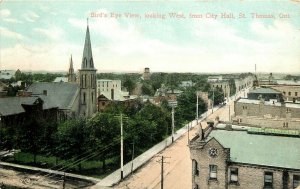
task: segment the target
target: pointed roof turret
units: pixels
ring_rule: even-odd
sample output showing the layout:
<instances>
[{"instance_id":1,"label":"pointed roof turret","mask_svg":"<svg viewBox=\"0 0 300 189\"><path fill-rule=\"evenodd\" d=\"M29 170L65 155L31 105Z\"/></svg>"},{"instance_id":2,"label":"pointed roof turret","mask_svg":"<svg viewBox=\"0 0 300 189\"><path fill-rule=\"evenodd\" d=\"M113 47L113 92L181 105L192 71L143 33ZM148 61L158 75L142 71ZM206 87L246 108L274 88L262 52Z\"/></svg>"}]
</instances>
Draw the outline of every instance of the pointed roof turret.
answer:
<instances>
[{"instance_id":1,"label":"pointed roof turret","mask_svg":"<svg viewBox=\"0 0 300 189\"><path fill-rule=\"evenodd\" d=\"M90 37L88 21L88 18L87 21L87 27L85 41L83 53L83 55L81 69L94 69L94 65L93 60L91 44Z\"/></svg>"},{"instance_id":2,"label":"pointed roof turret","mask_svg":"<svg viewBox=\"0 0 300 189\"><path fill-rule=\"evenodd\" d=\"M70 60L70 65L69 70L74 70L73 67L72 54Z\"/></svg>"}]
</instances>

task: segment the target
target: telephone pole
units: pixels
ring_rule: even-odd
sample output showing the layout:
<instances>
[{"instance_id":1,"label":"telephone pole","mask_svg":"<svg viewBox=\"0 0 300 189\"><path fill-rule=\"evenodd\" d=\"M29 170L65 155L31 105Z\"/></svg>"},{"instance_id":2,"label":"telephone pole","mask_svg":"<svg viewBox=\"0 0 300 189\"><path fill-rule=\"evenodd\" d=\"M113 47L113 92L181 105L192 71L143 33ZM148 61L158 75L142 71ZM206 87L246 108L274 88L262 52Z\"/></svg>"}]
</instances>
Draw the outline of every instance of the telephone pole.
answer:
<instances>
[{"instance_id":1,"label":"telephone pole","mask_svg":"<svg viewBox=\"0 0 300 189\"><path fill-rule=\"evenodd\" d=\"M230 104L228 104L229 108L229 122L231 122L231 117L230 108Z\"/></svg>"},{"instance_id":2,"label":"telephone pole","mask_svg":"<svg viewBox=\"0 0 300 189\"><path fill-rule=\"evenodd\" d=\"M212 112L213 114L214 102L214 86L213 89L213 94L212 107Z\"/></svg>"},{"instance_id":3,"label":"telephone pole","mask_svg":"<svg viewBox=\"0 0 300 189\"><path fill-rule=\"evenodd\" d=\"M122 112L120 116L121 130L121 181L123 178L123 125Z\"/></svg>"},{"instance_id":4,"label":"telephone pole","mask_svg":"<svg viewBox=\"0 0 300 189\"><path fill-rule=\"evenodd\" d=\"M199 104L198 97L198 92L196 92L196 115L197 125L198 123L198 116L199 118L198 111L199 113L198 108L198 102Z\"/></svg>"},{"instance_id":5,"label":"telephone pole","mask_svg":"<svg viewBox=\"0 0 300 189\"><path fill-rule=\"evenodd\" d=\"M174 110L174 106L172 106L172 144L174 141L174 112L175 114Z\"/></svg>"},{"instance_id":6,"label":"telephone pole","mask_svg":"<svg viewBox=\"0 0 300 189\"><path fill-rule=\"evenodd\" d=\"M169 163L170 162L165 162L164 158L165 160L165 158L169 158L171 157L167 157L161 156L161 189L163 189L164 183L164 175L163 177L164 171L164 165L165 163ZM159 162L158 160L157 162Z\"/></svg>"}]
</instances>

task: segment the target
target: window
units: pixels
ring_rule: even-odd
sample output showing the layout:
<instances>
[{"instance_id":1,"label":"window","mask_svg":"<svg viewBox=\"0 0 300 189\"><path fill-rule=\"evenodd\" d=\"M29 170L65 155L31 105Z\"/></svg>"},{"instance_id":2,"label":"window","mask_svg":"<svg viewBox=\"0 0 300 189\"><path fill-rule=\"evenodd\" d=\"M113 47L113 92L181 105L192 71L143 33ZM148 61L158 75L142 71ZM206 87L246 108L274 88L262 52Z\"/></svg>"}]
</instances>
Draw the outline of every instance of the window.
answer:
<instances>
[{"instance_id":1,"label":"window","mask_svg":"<svg viewBox=\"0 0 300 189\"><path fill-rule=\"evenodd\" d=\"M291 92L288 92L288 95L291 96Z\"/></svg>"},{"instance_id":2,"label":"window","mask_svg":"<svg viewBox=\"0 0 300 189\"><path fill-rule=\"evenodd\" d=\"M273 172L265 172L264 177L264 188L272 188L273 184Z\"/></svg>"},{"instance_id":3,"label":"window","mask_svg":"<svg viewBox=\"0 0 300 189\"><path fill-rule=\"evenodd\" d=\"M199 189L199 188L198 184L195 184L194 189Z\"/></svg>"},{"instance_id":4,"label":"window","mask_svg":"<svg viewBox=\"0 0 300 189\"><path fill-rule=\"evenodd\" d=\"M94 96L92 91L92 102L94 102Z\"/></svg>"},{"instance_id":5,"label":"window","mask_svg":"<svg viewBox=\"0 0 300 189\"><path fill-rule=\"evenodd\" d=\"M295 92L295 96L299 95L297 94L299 93Z\"/></svg>"},{"instance_id":6,"label":"window","mask_svg":"<svg viewBox=\"0 0 300 189\"><path fill-rule=\"evenodd\" d=\"M209 177L211 179L217 179L217 166L215 165L209 165L210 170Z\"/></svg>"},{"instance_id":7,"label":"window","mask_svg":"<svg viewBox=\"0 0 300 189\"><path fill-rule=\"evenodd\" d=\"M283 94L286 95L286 93L287 92L283 91Z\"/></svg>"},{"instance_id":8,"label":"window","mask_svg":"<svg viewBox=\"0 0 300 189\"><path fill-rule=\"evenodd\" d=\"M199 171L198 162L197 161L193 159L192 161L193 171L193 175L198 176L199 175Z\"/></svg>"},{"instance_id":9,"label":"window","mask_svg":"<svg viewBox=\"0 0 300 189\"><path fill-rule=\"evenodd\" d=\"M233 183L237 183L238 181L238 168L230 168L230 182Z\"/></svg>"},{"instance_id":10,"label":"window","mask_svg":"<svg viewBox=\"0 0 300 189\"><path fill-rule=\"evenodd\" d=\"M300 186L300 175L293 175L293 188L298 188L296 187Z\"/></svg>"},{"instance_id":11,"label":"window","mask_svg":"<svg viewBox=\"0 0 300 189\"><path fill-rule=\"evenodd\" d=\"M85 105L86 101L86 93L83 93L83 102Z\"/></svg>"}]
</instances>

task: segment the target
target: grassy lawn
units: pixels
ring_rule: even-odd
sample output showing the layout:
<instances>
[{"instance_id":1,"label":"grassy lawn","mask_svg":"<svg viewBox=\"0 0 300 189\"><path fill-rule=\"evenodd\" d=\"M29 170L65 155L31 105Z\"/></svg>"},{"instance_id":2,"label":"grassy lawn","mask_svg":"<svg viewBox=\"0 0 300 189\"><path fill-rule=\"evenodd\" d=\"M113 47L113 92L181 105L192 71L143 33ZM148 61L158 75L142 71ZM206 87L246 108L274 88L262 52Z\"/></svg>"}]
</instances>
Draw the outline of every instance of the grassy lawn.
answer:
<instances>
[{"instance_id":1,"label":"grassy lawn","mask_svg":"<svg viewBox=\"0 0 300 189\"><path fill-rule=\"evenodd\" d=\"M21 152L18 153L13 156L15 157L11 157L5 160L7 162L15 163L24 165L28 165L38 167L69 172L98 178L102 178L108 175L116 169L117 169L116 160L117 159L107 159L106 162L106 173L102 168L102 162L100 161L95 160L85 161L81 163L81 171L79 171L78 164L74 163L74 161L57 159L53 156L44 156L38 155L36 159L36 164L33 163L33 155L29 153Z\"/></svg>"}]
</instances>

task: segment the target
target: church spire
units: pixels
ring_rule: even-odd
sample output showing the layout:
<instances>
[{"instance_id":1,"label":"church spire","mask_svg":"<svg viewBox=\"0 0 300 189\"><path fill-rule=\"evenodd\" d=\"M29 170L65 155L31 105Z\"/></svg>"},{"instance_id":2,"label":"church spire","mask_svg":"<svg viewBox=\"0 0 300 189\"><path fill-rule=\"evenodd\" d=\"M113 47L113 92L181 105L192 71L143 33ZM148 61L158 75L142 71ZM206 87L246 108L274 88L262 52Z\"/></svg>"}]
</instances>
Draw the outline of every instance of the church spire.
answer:
<instances>
[{"instance_id":1,"label":"church spire","mask_svg":"<svg viewBox=\"0 0 300 189\"><path fill-rule=\"evenodd\" d=\"M70 66L69 70L73 70L74 73L73 63L72 58L72 53L71 55L70 62Z\"/></svg>"},{"instance_id":2,"label":"church spire","mask_svg":"<svg viewBox=\"0 0 300 189\"><path fill-rule=\"evenodd\" d=\"M76 80L76 76L74 72L73 64L72 55L71 56L70 61L70 65L68 75L68 82L75 82Z\"/></svg>"},{"instance_id":3,"label":"church spire","mask_svg":"<svg viewBox=\"0 0 300 189\"><path fill-rule=\"evenodd\" d=\"M88 18L87 20L87 25L85 41L83 53L83 55L81 69L95 69L94 66L92 52L90 37L88 21Z\"/></svg>"}]
</instances>

